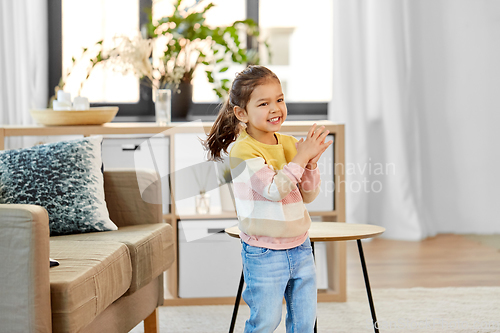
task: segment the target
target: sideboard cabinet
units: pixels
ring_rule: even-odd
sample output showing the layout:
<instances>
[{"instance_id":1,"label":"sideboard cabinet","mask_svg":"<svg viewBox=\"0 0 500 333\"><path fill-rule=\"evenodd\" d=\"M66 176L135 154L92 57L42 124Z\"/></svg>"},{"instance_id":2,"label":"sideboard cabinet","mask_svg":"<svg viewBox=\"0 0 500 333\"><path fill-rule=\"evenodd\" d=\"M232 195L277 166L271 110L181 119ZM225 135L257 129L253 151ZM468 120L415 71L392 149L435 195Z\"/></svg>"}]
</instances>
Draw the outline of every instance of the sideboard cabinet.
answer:
<instances>
[{"instance_id":1,"label":"sideboard cabinet","mask_svg":"<svg viewBox=\"0 0 500 333\"><path fill-rule=\"evenodd\" d=\"M176 162L177 150L184 150L181 138L186 134L197 134L203 139L213 124L209 122L192 122L190 123L174 123L168 126L158 126L154 123L109 123L98 126L21 126L9 125L0 127L0 150L4 149L6 137L25 136L55 136L78 135L86 136L101 135L108 137L118 136L168 138L167 143L168 148L164 153L168 155L169 170L177 170ZM331 175L329 183L324 185L333 202L317 204L310 212L311 217L316 220L336 222L345 222L345 187L344 126L327 121L317 121L317 125L323 125L329 130L334 143L329 149L333 149L332 155L333 160L326 171ZM323 288L318 290L318 301L322 302L341 301L346 301L346 251L344 242L326 243L326 280ZM169 177L167 185L168 205L164 202L164 221L172 225L176 236L178 233L178 221L217 220L235 220L237 215L233 212L223 211L219 208L215 207L205 214L197 214L195 208L191 209L175 203L176 186L182 187L177 177ZM167 273L165 305L195 305L218 304L234 304L235 297L197 297L183 298L179 296L179 239L176 238L176 260ZM310 121L288 121L283 124L281 132L299 137L306 134L314 122ZM183 151L184 156L190 152ZM129 149L136 149L132 145ZM233 293L236 297L236 288Z\"/></svg>"}]
</instances>

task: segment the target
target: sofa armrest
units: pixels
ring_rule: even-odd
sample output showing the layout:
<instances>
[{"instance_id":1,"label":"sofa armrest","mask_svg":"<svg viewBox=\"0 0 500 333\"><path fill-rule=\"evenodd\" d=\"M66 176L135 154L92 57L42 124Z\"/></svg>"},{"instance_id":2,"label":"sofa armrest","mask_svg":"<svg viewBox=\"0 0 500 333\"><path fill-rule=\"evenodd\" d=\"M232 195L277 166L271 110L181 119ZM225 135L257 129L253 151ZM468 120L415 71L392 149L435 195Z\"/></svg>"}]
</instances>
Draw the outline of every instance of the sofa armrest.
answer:
<instances>
[{"instance_id":1,"label":"sofa armrest","mask_svg":"<svg viewBox=\"0 0 500 333\"><path fill-rule=\"evenodd\" d=\"M154 170L115 169L104 172L104 179L105 199L109 213L110 218L118 227L131 225L144 224L162 223L162 205L161 184L159 175Z\"/></svg>"},{"instance_id":2,"label":"sofa armrest","mask_svg":"<svg viewBox=\"0 0 500 333\"><path fill-rule=\"evenodd\" d=\"M49 274L49 226L48 213L43 207L34 205L6 204L0 204L0 320L2 332L52 332L51 321L50 287Z\"/></svg>"}]
</instances>

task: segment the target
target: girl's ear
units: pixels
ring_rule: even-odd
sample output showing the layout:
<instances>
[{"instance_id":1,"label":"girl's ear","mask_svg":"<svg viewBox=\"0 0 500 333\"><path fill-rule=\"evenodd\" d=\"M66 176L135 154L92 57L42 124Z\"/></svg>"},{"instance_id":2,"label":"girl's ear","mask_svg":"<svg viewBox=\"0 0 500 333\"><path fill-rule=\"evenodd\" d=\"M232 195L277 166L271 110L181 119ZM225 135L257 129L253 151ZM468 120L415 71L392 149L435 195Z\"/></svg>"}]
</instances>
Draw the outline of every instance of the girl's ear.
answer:
<instances>
[{"instance_id":1,"label":"girl's ear","mask_svg":"<svg viewBox=\"0 0 500 333\"><path fill-rule=\"evenodd\" d=\"M239 120L244 123L247 123L248 121L248 116L246 110L238 106L235 106L233 110L235 115L237 118Z\"/></svg>"}]
</instances>

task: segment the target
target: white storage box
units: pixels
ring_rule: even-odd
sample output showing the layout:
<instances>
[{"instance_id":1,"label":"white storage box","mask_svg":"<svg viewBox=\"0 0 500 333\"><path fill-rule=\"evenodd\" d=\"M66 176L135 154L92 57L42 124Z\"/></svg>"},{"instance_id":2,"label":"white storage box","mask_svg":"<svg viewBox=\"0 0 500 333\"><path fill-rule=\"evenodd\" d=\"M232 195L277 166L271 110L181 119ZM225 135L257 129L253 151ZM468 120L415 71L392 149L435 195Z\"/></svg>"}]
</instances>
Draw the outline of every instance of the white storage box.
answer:
<instances>
[{"instance_id":1,"label":"white storage box","mask_svg":"<svg viewBox=\"0 0 500 333\"><path fill-rule=\"evenodd\" d=\"M104 166L104 170L129 168L138 169L149 169L156 170L160 174L162 190L163 213L168 215L170 208L169 167L169 137L151 137L143 136L139 137L135 137L104 137L102 145L102 157Z\"/></svg>"},{"instance_id":2,"label":"white storage box","mask_svg":"<svg viewBox=\"0 0 500 333\"><path fill-rule=\"evenodd\" d=\"M236 218L227 220L187 220L178 222L178 242L179 284L178 293L181 298L216 297L236 297L242 270L241 253L241 241L224 233L224 229L237 224Z\"/></svg>"}]
</instances>

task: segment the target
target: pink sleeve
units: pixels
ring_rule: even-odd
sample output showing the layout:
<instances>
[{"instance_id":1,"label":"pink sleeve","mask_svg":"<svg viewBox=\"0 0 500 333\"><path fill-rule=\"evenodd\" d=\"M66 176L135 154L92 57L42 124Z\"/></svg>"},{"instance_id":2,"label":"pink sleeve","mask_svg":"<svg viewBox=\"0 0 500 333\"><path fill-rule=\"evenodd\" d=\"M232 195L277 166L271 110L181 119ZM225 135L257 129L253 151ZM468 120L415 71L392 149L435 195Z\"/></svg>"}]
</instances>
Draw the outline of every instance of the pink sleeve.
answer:
<instances>
[{"instance_id":1,"label":"pink sleeve","mask_svg":"<svg viewBox=\"0 0 500 333\"><path fill-rule=\"evenodd\" d=\"M300 183L303 190L307 191L311 191L317 188L321 182L319 170L317 166L316 168L312 170L305 168L302 176L302 180Z\"/></svg>"},{"instance_id":2,"label":"pink sleeve","mask_svg":"<svg viewBox=\"0 0 500 333\"><path fill-rule=\"evenodd\" d=\"M283 167L283 173L291 179L289 180L291 180L296 183L300 183L302 178L303 178L304 170L306 170L299 165L293 162L289 162L288 164Z\"/></svg>"},{"instance_id":3,"label":"pink sleeve","mask_svg":"<svg viewBox=\"0 0 500 333\"><path fill-rule=\"evenodd\" d=\"M245 200L249 200L258 196L271 201L281 201L293 191L298 191L297 185L301 179L303 170L300 166L287 165L281 170L275 171L271 165L266 164L262 157L259 157L246 160L244 164L241 164L231 171L233 174L233 185L236 197Z\"/></svg>"}]
</instances>

